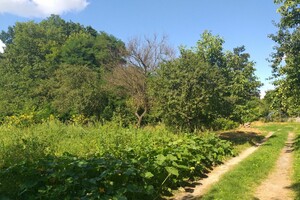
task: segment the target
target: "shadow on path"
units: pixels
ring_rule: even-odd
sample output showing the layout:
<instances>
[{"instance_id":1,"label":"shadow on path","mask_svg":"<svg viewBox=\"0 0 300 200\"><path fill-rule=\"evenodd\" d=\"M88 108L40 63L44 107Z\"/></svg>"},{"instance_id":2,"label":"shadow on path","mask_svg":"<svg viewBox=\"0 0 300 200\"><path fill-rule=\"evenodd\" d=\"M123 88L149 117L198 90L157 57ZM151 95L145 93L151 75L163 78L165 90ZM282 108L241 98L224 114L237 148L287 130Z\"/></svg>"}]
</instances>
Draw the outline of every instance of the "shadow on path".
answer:
<instances>
[{"instance_id":1,"label":"shadow on path","mask_svg":"<svg viewBox=\"0 0 300 200\"><path fill-rule=\"evenodd\" d=\"M260 135L254 132L238 131L234 131L230 132L225 132L220 134L220 138L231 142L234 145L242 145L246 143L250 143L251 145L255 146L265 138L263 135Z\"/></svg>"},{"instance_id":2,"label":"shadow on path","mask_svg":"<svg viewBox=\"0 0 300 200\"><path fill-rule=\"evenodd\" d=\"M298 182L295 183L290 186L289 188L293 190L296 196L295 195L295 199L300 199L300 179L299 179L300 177L298 177ZM296 153L300 154L300 134L299 136L295 138L293 145L293 149L295 152Z\"/></svg>"}]
</instances>

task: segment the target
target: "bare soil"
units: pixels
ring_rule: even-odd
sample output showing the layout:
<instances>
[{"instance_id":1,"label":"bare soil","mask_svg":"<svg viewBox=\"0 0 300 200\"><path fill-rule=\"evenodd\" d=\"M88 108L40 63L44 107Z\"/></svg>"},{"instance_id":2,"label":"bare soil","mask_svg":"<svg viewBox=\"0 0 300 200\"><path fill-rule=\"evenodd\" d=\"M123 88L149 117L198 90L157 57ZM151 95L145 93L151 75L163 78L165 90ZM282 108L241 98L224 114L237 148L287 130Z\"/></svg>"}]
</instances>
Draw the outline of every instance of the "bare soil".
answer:
<instances>
[{"instance_id":1,"label":"bare soil","mask_svg":"<svg viewBox=\"0 0 300 200\"><path fill-rule=\"evenodd\" d=\"M281 153L279 158L277 161L274 171L272 171L266 180L258 187L255 195L255 199L260 200L286 200L293 199L293 193L290 186L292 185L291 176L292 170L293 154L292 156L293 148L292 150L294 134L293 133L289 133L287 142Z\"/></svg>"},{"instance_id":2,"label":"bare soil","mask_svg":"<svg viewBox=\"0 0 300 200\"><path fill-rule=\"evenodd\" d=\"M212 185L218 181L219 181L220 177L227 172L233 167L239 163L250 155L257 150L260 144L256 145L258 146L253 146L240 153L240 155L229 160L223 164L216 167L208 174L207 173L207 178L204 178L194 183L196 184L193 184L197 186L193 187L189 187L182 189L185 190L174 195L171 199L176 200L183 200L194 199L194 198L202 196ZM273 133L269 133L262 142L262 143L266 141Z\"/></svg>"}]
</instances>

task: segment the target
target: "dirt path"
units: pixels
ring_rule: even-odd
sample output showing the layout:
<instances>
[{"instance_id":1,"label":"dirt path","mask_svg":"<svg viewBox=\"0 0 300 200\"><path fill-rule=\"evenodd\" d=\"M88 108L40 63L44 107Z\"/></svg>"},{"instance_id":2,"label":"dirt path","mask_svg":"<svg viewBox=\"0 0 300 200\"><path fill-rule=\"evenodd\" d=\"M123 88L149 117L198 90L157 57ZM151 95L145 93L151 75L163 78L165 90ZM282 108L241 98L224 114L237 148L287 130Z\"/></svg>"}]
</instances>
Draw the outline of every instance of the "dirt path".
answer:
<instances>
[{"instance_id":1,"label":"dirt path","mask_svg":"<svg viewBox=\"0 0 300 200\"><path fill-rule=\"evenodd\" d=\"M294 135L293 133L289 133L287 142L281 153L279 158L277 161L276 166L274 170L268 177L258 188L256 192L255 199L260 200L286 200L293 199L293 193L291 189L288 188L292 185L291 178L291 174L293 157L292 152L292 146Z\"/></svg>"},{"instance_id":2,"label":"dirt path","mask_svg":"<svg viewBox=\"0 0 300 200\"><path fill-rule=\"evenodd\" d=\"M172 199L175 200L183 200L194 199L194 198L202 196L211 186L219 180L222 175L229 171L232 167L236 165L251 154L258 149L259 145L257 145L249 148L241 153L240 154L240 155L229 160L223 164L214 168L208 175L207 173L207 178L202 179L194 184L196 185L196 186L192 188L185 188L185 192L179 193L175 195ZM269 133L266 137L262 142L264 142L274 133Z\"/></svg>"}]
</instances>

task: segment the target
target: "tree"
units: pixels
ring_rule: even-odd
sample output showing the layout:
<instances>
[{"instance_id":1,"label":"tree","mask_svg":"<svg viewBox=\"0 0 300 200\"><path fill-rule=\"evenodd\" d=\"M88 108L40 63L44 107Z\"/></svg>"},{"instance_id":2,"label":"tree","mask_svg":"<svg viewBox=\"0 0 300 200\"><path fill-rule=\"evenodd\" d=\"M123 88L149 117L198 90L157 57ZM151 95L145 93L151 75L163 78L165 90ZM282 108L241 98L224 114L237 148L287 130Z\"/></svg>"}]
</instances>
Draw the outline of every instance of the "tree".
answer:
<instances>
[{"instance_id":1,"label":"tree","mask_svg":"<svg viewBox=\"0 0 300 200\"><path fill-rule=\"evenodd\" d=\"M164 35L161 39L156 34L152 37L144 37L143 40L137 37L130 40L127 45L127 65L121 65L113 71L113 77L111 83L124 89L125 89L131 98L131 104L133 108L135 115L137 119L137 127L140 127L144 116L149 112L151 105L151 100L149 95L148 80L156 71L160 67L161 63L171 59L174 57L174 51L167 43L167 39Z\"/></svg>"},{"instance_id":2,"label":"tree","mask_svg":"<svg viewBox=\"0 0 300 200\"><path fill-rule=\"evenodd\" d=\"M181 49L181 56L176 60L165 63L158 72L158 74L155 80L155 95L160 106L162 113L164 122L169 126L174 127L177 129L192 131L196 129L203 129L208 127L213 120L220 116L221 106L223 102L222 97L223 93L224 79L217 66L211 66L210 63L205 62L197 50L195 52L191 50Z\"/></svg>"},{"instance_id":3,"label":"tree","mask_svg":"<svg viewBox=\"0 0 300 200\"><path fill-rule=\"evenodd\" d=\"M224 40L218 36L214 36L209 32L205 31L201 36L201 39L197 42L197 46L190 49L181 48L180 55L177 59L164 63L154 79L154 92L161 109L164 121L170 126L175 125L177 128L189 130L211 128L221 118L225 121L233 120L236 122L242 123L249 120L253 120L258 106L259 94L258 87L261 85L254 73L254 62L249 61L250 55L244 52L244 46L235 48L232 53L231 51L223 52L223 46Z\"/></svg>"},{"instance_id":4,"label":"tree","mask_svg":"<svg viewBox=\"0 0 300 200\"><path fill-rule=\"evenodd\" d=\"M278 11L281 15L280 25L281 27L290 28L297 28L300 22L300 15L299 4L300 4L299 0L275 0L273 1L277 4L281 4L280 9L279 7Z\"/></svg>"},{"instance_id":5,"label":"tree","mask_svg":"<svg viewBox=\"0 0 300 200\"><path fill-rule=\"evenodd\" d=\"M273 71L273 76L275 79L274 83L277 88L279 88L275 91L280 91L280 95L282 95L284 101L282 105L286 105L286 109L288 113L292 116L299 115L298 105L300 104L300 37L300 26L299 28L300 20L300 11L299 7L300 3L299 1L289 0L275 0L274 2L281 5L277 11L281 14L281 18L280 22L276 25L279 29L277 33L270 35L270 38L278 44L274 47L275 51L271 56L271 60Z\"/></svg>"},{"instance_id":6,"label":"tree","mask_svg":"<svg viewBox=\"0 0 300 200\"><path fill-rule=\"evenodd\" d=\"M21 23L17 23L6 32L2 31L0 38L6 43L6 49L0 58L0 102L1 116L33 112L42 112L46 109L48 114L55 113L61 115L69 115L73 113L91 115L98 115L102 113L109 96L102 89L99 84L104 85L104 77L106 73L111 73L114 66L124 63L125 49L125 44L113 36L102 32L99 33L91 27L85 27L77 23L70 22L66 22L57 15L53 15L37 24L32 21ZM72 100L75 104L72 106L66 102ZM85 89L87 93L82 96L79 95ZM84 82L79 82L81 74ZM62 105L58 105L58 100L61 100ZM79 94L77 98L72 94ZM60 106L66 106L64 109ZM66 92L64 95L62 91Z\"/></svg>"},{"instance_id":7,"label":"tree","mask_svg":"<svg viewBox=\"0 0 300 200\"><path fill-rule=\"evenodd\" d=\"M258 108L259 95L259 91L258 89L261 85L254 73L255 69L254 67L255 63L249 60L251 56L247 53L245 53L245 47L241 46L233 49L233 52L227 51L225 55L226 67L222 71L225 76L227 84L227 110L227 114L231 119L240 123L243 123L255 120L259 115L259 113L254 111ZM255 113L257 114L255 118Z\"/></svg>"},{"instance_id":8,"label":"tree","mask_svg":"<svg viewBox=\"0 0 300 200\"><path fill-rule=\"evenodd\" d=\"M74 65L64 65L59 68L55 73L53 88L51 91L53 98L52 104L57 113L64 118L67 118L74 114L82 114L86 116L99 116L101 112L105 107L105 96L101 84L101 80L98 73L86 66Z\"/></svg>"},{"instance_id":9,"label":"tree","mask_svg":"<svg viewBox=\"0 0 300 200\"><path fill-rule=\"evenodd\" d=\"M201 35L201 39L197 43L196 50L202 60L208 63L212 66L216 66L220 70L223 75L225 79L225 87L223 88L224 106L222 106L220 111L223 117L236 121L240 123L244 123L246 119L250 119L245 116L245 110L256 109L249 105L255 105L255 103L259 98L259 91L258 89L261 85L254 73L255 69L254 67L255 63L250 60L250 55L244 51L246 47L242 46L234 48L232 52L223 50L223 44L226 42L219 36L214 36L211 32L206 31ZM250 100L254 102L250 104L248 103Z\"/></svg>"},{"instance_id":10,"label":"tree","mask_svg":"<svg viewBox=\"0 0 300 200\"><path fill-rule=\"evenodd\" d=\"M55 52L56 42L47 37L48 34L56 34L31 21L24 23L18 23L14 26L12 43L7 43L6 50L3 55L3 59L1 59L1 68L0 72L2 77L1 84L1 94L0 100L7 108L15 108L7 112L4 109L4 114L8 114L22 112L30 112L46 105L47 104L46 99L47 91L45 87L47 80L53 73L55 65L52 65L51 62L47 62L47 58ZM14 99L10 101L8 98Z\"/></svg>"},{"instance_id":11,"label":"tree","mask_svg":"<svg viewBox=\"0 0 300 200\"><path fill-rule=\"evenodd\" d=\"M108 71L111 71L115 66L125 63L123 57L126 51L124 43L113 36L103 32L95 36L93 32L93 36L88 32L81 32L76 33L72 33L65 42L62 47L61 52L61 59L63 63L74 65L85 65L96 70Z\"/></svg>"},{"instance_id":12,"label":"tree","mask_svg":"<svg viewBox=\"0 0 300 200\"><path fill-rule=\"evenodd\" d=\"M198 40L196 50L201 58L202 56L203 61L210 63L210 65L215 66L219 68L223 68L226 66L225 61L223 49L223 45L225 41L219 36L214 36L211 32L207 31L204 31L201 35L201 40Z\"/></svg>"},{"instance_id":13,"label":"tree","mask_svg":"<svg viewBox=\"0 0 300 200\"><path fill-rule=\"evenodd\" d=\"M14 36L14 27L9 26L7 32L3 31L1 31L0 35L0 39L3 43L7 45L7 44L11 44Z\"/></svg>"}]
</instances>

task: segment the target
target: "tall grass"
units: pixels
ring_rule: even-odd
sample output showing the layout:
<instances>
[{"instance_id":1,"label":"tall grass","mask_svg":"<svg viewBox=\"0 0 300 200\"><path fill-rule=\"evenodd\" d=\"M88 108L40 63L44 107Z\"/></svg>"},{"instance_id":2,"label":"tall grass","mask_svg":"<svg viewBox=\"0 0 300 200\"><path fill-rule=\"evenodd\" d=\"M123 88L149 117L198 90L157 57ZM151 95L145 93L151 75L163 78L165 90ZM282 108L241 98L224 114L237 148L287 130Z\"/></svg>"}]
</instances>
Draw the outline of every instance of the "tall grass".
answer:
<instances>
[{"instance_id":1,"label":"tall grass","mask_svg":"<svg viewBox=\"0 0 300 200\"><path fill-rule=\"evenodd\" d=\"M174 188L185 185L188 180L192 180L202 175L214 165L221 163L224 158L232 155L232 148L230 143L220 139L212 134L174 134L166 130L163 126L147 127L142 129L128 128L122 128L113 123L103 125L97 124L89 126L67 125L54 120L26 127L18 127L5 125L0 127L0 143L2 147L0 151L0 198L23 199L139 199L153 199L162 194L167 195Z\"/></svg>"},{"instance_id":2,"label":"tall grass","mask_svg":"<svg viewBox=\"0 0 300 200\"><path fill-rule=\"evenodd\" d=\"M66 153L81 157L100 156L104 154L108 154L117 155L121 149L137 146L141 146L141 148L148 145L159 146L163 143L185 137L186 134L173 134L165 129L163 126L159 126L151 128L138 130L134 128L121 128L117 125L112 123L104 125L97 124L92 126L68 125L55 121L50 121L50 122L34 125L28 127L0 126L0 165L11 165L20 161L28 159L34 159L41 156L50 155L61 156Z\"/></svg>"}]
</instances>

